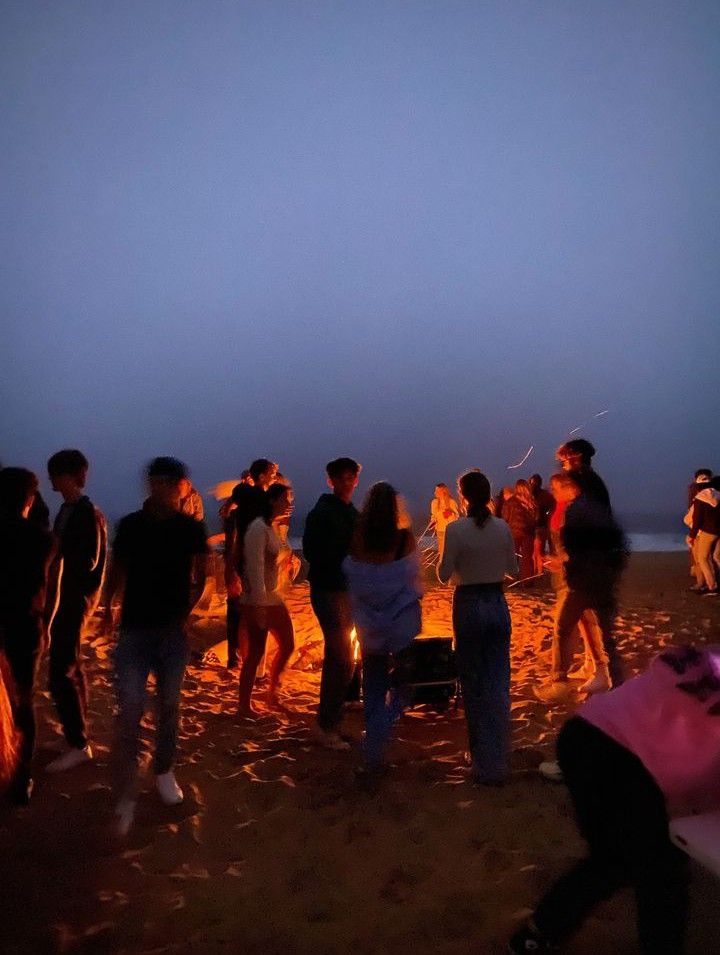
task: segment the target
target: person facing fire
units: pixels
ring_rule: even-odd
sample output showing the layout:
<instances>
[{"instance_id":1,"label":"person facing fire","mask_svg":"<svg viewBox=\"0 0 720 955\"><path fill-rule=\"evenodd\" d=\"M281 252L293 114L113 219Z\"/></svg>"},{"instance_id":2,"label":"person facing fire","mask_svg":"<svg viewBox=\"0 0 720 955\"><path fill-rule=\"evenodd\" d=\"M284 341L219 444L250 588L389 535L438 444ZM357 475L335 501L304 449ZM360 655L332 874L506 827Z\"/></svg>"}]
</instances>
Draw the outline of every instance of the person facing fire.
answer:
<instances>
[{"instance_id":1,"label":"person facing fire","mask_svg":"<svg viewBox=\"0 0 720 955\"><path fill-rule=\"evenodd\" d=\"M451 495L446 483L438 483L435 487L434 497L431 502L430 511L430 520L429 529L436 533L438 548L438 561L442 561L446 529L449 524L458 519L459 513L458 505Z\"/></svg>"},{"instance_id":2,"label":"person facing fire","mask_svg":"<svg viewBox=\"0 0 720 955\"><path fill-rule=\"evenodd\" d=\"M610 496L607 488L603 480L592 467L592 459L596 452L594 447L588 440L579 438L571 440L561 445L556 452L556 458L560 463L563 470L574 473L578 478L582 494L595 500L606 507L610 507Z\"/></svg>"},{"instance_id":3,"label":"person facing fire","mask_svg":"<svg viewBox=\"0 0 720 955\"><path fill-rule=\"evenodd\" d=\"M354 671L351 631L353 626L351 605L342 564L349 551L358 513L351 500L357 486L361 466L351 458L341 457L328 463L326 468L328 484L333 492L323 494L308 515L303 538L303 553L308 562L311 603L323 633L324 651L317 721L313 729L314 740L321 746L335 750L347 750L350 746L339 734L345 701Z\"/></svg>"}]
</instances>

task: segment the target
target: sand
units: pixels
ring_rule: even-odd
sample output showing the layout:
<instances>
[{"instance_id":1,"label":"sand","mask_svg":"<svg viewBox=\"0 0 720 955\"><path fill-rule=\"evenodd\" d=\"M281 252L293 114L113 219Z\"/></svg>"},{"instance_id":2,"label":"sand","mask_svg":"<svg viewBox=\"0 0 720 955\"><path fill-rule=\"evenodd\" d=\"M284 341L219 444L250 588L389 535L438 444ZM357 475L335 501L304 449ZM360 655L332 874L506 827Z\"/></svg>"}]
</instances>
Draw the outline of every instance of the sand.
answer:
<instances>
[{"instance_id":1,"label":"sand","mask_svg":"<svg viewBox=\"0 0 720 955\"><path fill-rule=\"evenodd\" d=\"M147 780L133 831L122 845L109 836L112 807L107 764L114 717L109 636L95 632L86 643L95 762L58 777L42 773L61 735L46 693L41 696L35 797L27 809L0 808L0 851L6 874L0 894L1 952L215 953L230 952L330 955L378 953L410 949L415 953L504 952L507 937L550 881L583 852L564 787L541 779L535 767L553 754L554 737L571 707L539 703L531 687L546 674L552 619L552 592L544 582L509 592L513 626L513 773L505 789L477 789L468 783L464 766L465 728L462 711L437 712L423 705L405 714L392 750L393 770L375 796L358 791L353 783L359 748L338 754L319 750L308 743L308 731L318 694L319 632L310 608L306 584L292 588L289 599L299 645L281 691L289 711L251 724L235 718L236 680L218 663L190 667L184 688L181 745L177 774L186 792L185 804L173 810L161 806ZM641 554L633 556L622 590L619 644L629 669L637 671L666 643L718 641L719 602L688 594L687 560L683 554ZM626 892L599 908L566 950L571 953L636 953L631 897ZM689 953L718 951L720 883L695 867ZM431 585L424 600L424 632L450 633L450 590ZM217 599L208 614L191 622L192 641L199 654L222 638L224 624ZM350 710L345 726L357 742L362 729L362 713ZM256 691L258 706L264 710L263 687Z\"/></svg>"}]
</instances>

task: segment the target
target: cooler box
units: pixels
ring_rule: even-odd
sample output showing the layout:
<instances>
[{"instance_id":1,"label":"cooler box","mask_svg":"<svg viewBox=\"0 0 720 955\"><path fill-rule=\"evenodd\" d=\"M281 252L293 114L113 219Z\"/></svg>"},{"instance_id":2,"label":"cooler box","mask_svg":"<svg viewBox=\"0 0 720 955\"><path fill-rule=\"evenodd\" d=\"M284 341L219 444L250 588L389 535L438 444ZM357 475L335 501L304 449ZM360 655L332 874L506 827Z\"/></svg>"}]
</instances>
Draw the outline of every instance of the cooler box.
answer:
<instances>
[{"instance_id":1,"label":"cooler box","mask_svg":"<svg viewBox=\"0 0 720 955\"><path fill-rule=\"evenodd\" d=\"M457 670L452 635L437 636L416 638L409 647L408 683L412 690L412 703L439 702L447 702L456 694L457 684Z\"/></svg>"}]
</instances>

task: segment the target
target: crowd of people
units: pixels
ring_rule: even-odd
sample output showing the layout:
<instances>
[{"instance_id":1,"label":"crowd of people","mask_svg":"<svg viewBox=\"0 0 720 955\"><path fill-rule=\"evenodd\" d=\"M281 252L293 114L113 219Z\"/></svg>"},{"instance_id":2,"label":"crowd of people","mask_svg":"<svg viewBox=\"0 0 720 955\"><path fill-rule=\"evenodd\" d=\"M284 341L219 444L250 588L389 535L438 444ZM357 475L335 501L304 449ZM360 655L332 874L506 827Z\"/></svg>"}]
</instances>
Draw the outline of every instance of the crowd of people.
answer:
<instances>
[{"instance_id":1,"label":"crowd of people","mask_svg":"<svg viewBox=\"0 0 720 955\"><path fill-rule=\"evenodd\" d=\"M558 763L545 764L548 777L567 780L591 853L587 866L555 887L511 944L511 951L534 951L559 943L610 885L607 830L612 809L631 790L633 819L654 805L652 837L613 843L614 876L634 883L639 894L662 889L677 902L664 908L661 921L668 938L678 936L677 867L657 820L668 819L663 778L641 746L631 767L632 734L617 714L634 694L624 686L622 666L613 635L617 587L628 554L623 532L613 515L607 488L591 464L596 449L582 438L559 447L560 470L545 489L538 474L493 497L489 480L477 469L459 476L457 502L445 483L436 485L430 525L438 537L437 578L454 586L452 614L458 676L468 732L471 780L479 786L503 786L509 775L511 617L504 591L507 580L549 573L557 596L550 680L536 692L546 702L570 699L573 679L589 700L561 734ZM141 509L120 520L109 552L106 520L84 492L89 463L78 450L62 450L48 460L48 478L63 500L52 528L34 473L19 467L0 468L0 644L3 678L0 682L0 778L18 805L31 799L35 719L33 701L41 657L49 646L49 685L67 746L45 769L63 773L93 758L80 644L89 617L102 602L106 632L117 632L114 661L118 708L112 758L117 833L125 836L133 825L138 789L139 740L149 675L154 675L157 717L153 770L158 794L167 806L182 803L184 793L174 774L182 687L188 656L186 621L205 589L209 543L200 498L183 463L172 457L156 457L146 469L148 495ZM372 485L359 511L352 502L362 466L343 456L326 464L327 488L307 516L302 541L312 607L322 632L324 647L317 713L311 731L315 744L332 751L349 751L352 743L343 732L343 713L356 666L353 633L361 651L365 727L357 784L374 789L388 768L387 750L393 726L410 698L412 643L421 630L422 581L418 544L397 491L385 481ZM283 671L294 650L293 620L282 595L302 564L287 542L294 490L273 461L261 457L251 464L222 506L227 614L228 668L238 673L238 716L247 721L258 716L252 697L269 636L275 641L267 689L267 706L286 707L279 691ZM711 476L699 471L691 497L691 532L698 587L717 592L712 560L717 558L719 488ZM600 805L589 790L588 753L594 753L593 777L612 772L612 799ZM657 905L646 904L640 911L640 936L657 944ZM651 875L635 863L650 843L668 864ZM720 773L720 744L702 777ZM658 673L680 672L671 655ZM573 668L575 650L582 643L583 663Z\"/></svg>"}]
</instances>

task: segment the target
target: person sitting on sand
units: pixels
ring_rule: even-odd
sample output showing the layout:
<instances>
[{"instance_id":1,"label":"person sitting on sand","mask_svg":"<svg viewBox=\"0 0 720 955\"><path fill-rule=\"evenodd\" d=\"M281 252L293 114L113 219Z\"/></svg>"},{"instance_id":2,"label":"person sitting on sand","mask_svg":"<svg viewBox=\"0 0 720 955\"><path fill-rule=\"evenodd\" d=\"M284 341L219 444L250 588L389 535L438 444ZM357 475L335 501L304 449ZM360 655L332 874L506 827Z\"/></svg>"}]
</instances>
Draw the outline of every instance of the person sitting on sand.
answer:
<instances>
[{"instance_id":1,"label":"person sitting on sand","mask_svg":"<svg viewBox=\"0 0 720 955\"><path fill-rule=\"evenodd\" d=\"M502 518L509 526L514 541L515 551L519 558L520 572L520 578L525 579L534 576L534 565L533 561L535 534L538 521L538 509L528 481L521 479L516 482L513 496L503 504Z\"/></svg>"},{"instance_id":2,"label":"person sitting on sand","mask_svg":"<svg viewBox=\"0 0 720 955\"><path fill-rule=\"evenodd\" d=\"M24 805L29 802L33 789L32 766L36 729L34 698L38 668L45 642L47 622L45 614L47 605L54 606L56 594L48 592L48 571L57 551L52 535L29 519L38 484L36 475L23 468L7 467L0 470L0 649L7 665L3 678L11 705L14 727L20 736L18 752L13 735L7 726L7 711L3 717L3 747L4 777L11 775L10 796L15 804Z\"/></svg>"},{"instance_id":3,"label":"person sitting on sand","mask_svg":"<svg viewBox=\"0 0 720 955\"><path fill-rule=\"evenodd\" d=\"M113 630L113 595L122 592L119 638L115 652L115 680L118 698L117 728L113 754L118 835L126 835L133 823L136 803L140 724L145 710L146 686L150 672L155 676L157 703L156 747L153 765L158 793L165 805L178 805L184 796L172 770L177 744L181 689L189 654L185 623L204 590L207 559L207 533L205 524L179 511L183 482L188 476L185 464L171 457L158 457L148 465L147 476L150 493L141 510L124 517L118 524L107 582L105 625L109 633Z\"/></svg>"},{"instance_id":4,"label":"person sitting on sand","mask_svg":"<svg viewBox=\"0 0 720 955\"><path fill-rule=\"evenodd\" d=\"M343 563L348 585L362 655L363 691L365 722L362 775L373 777L384 770L385 753L391 732L406 703L405 674L408 664L406 650L421 628L421 616L419 576L420 569L415 540L411 530L403 528L396 490L386 482L379 482L371 488L362 507L353 537L350 554Z\"/></svg>"},{"instance_id":5,"label":"person sitting on sand","mask_svg":"<svg viewBox=\"0 0 720 955\"><path fill-rule=\"evenodd\" d=\"M326 467L327 481L333 492L323 494L308 515L303 536L303 553L308 562L311 604L323 634L324 650L317 721L313 728L313 738L317 744L332 750L349 750L349 743L338 734L345 702L355 669L351 639L353 624L350 598L342 565L349 550L358 513L352 502L352 496L357 486L361 466L351 458L342 457L329 462Z\"/></svg>"},{"instance_id":6,"label":"person sitting on sand","mask_svg":"<svg viewBox=\"0 0 720 955\"><path fill-rule=\"evenodd\" d=\"M596 905L627 884L634 888L640 949L647 955L678 955L682 950L687 917L685 861L681 852L671 844L668 831L669 817L720 809L720 646L698 649L676 646L660 654L645 671L611 692L590 698L561 729L556 754L575 809L578 827L589 847L589 855L574 864L544 895L530 919L513 936L508 950L515 954L553 950L571 936Z\"/></svg>"},{"instance_id":7,"label":"person sitting on sand","mask_svg":"<svg viewBox=\"0 0 720 955\"><path fill-rule=\"evenodd\" d=\"M489 480L479 471L470 471L459 477L458 488L467 516L451 524L447 530L445 552L438 570L439 581L446 584L452 576L456 584L453 600L453 624L458 672L462 689L472 762L471 771L473 781L482 784L502 784L508 773L510 714L510 652L511 620L503 589L505 575L517 575L518 564L511 532L505 521L492 515L488 506L491 498Z\"/></svg>"},{"instance_id":8,"label":"person sitting on sand","mask_svg":"<svg viewBox=\"0 0 720 955\"><path fill-rule=\"evenodd\" d=\"M564 443L557 449L556 456L563 470L574 473L578 476L582 493L586 496L609 508L611 506L609 492L603 480L592 467L592 459L596 452L594 447L587 439L578 438Z\"/></svg>"},{"instance_id":9,"label":"person sitting on sand","mask_svg":"<svg viewBox=\"0 0 720 955\"><path fill-rule=\"evenodd\" d=\"M429 530L434 530L437 538L438 552L438 562L442 560L446 529L449 524L458 519L459 515L458 505L451 495L446 483L438 483L435 487L435 494L431 502Z\"/></svg>"},{"instance_id":10,"label":"person sitting on sand","mask_svg":"<svg viewBox=\"0 0 720 955\"><path fill-rule=\"evenodd\" d=\"M59 600L50 625L49 688L63 729L67 750L47 765L46 772L61 772L91 760L93 755L88 739L87 716L87 689L80 650L83 632L97 605L104 577L107 554L107 525L104 516L84 492L89 464L83 453L75 449L65 449L54 454L48 461L48 473L53 489L62 495L63 503L54 522L54 532L59 545L57 557L50 571L59 577Z\"/></svg>"},{"instance_id":11,"label":"person sitting on sand","mask_svg":"<svg viewBox=\"0 0 720 955\"><path fill-rule=\"evenodd\" d=\"M613 636L614 621L616 614L616 590L627 556L626 542L622 531L608 508L582 493L580 481L575 473L567 472L554 478L554 489L560 504L567 503L557 547L558 553L546 562L549 569L564 576L564 584L559 588L552 648L552 682L548 688L536 688L536 694L545 701L561 700L568 696L568 673L572 660L574 638L581 620L596 668L594 675L580 688L580 692L590 693L604 691L622 682L622 671Z\"/></svg>"},{"instance_id":12,"label":"person sitting on sand","mask_svg":"<svg viewBox=\"0 0 720 955\"><path fill-rule=\"evenodd\" d=\"M277 706L279 679L294 649L294 633L291 617L278 589L278 582L288 577L287 567L292 566L292 550L283 542L274 527L289 518L292 508L289 489L285 484L273 483L265 494L263 514L252 521L247 529L241 542L244 552L242 582L243 619L247 643L239 680L239 715L247 718L257 715L251 704L251 700L257 669L266 647L268 632L272 632L279 645L273 660L268 688L268 705Z\"/></svg>"}]
</instances>

